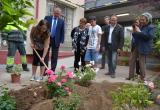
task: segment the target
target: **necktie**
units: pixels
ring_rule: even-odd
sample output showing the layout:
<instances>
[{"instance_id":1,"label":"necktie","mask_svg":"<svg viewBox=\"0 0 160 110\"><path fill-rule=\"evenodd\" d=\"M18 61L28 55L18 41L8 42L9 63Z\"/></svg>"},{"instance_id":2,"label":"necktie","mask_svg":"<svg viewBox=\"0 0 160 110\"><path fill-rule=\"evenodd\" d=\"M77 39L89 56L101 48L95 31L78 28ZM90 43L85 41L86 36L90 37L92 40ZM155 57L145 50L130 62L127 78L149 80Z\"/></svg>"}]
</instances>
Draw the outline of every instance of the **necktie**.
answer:
<instances>
[{"instance_id":1,"label":"necktie","mask_svg":"<svg viewBox=\"0 0 160 110\"><path fill-rule=\"evenodd\" d=\"M51 36L53 39L55 37L56 29L56 23L57 19L55 17L54 19L52 27Z\"/></svg>"}]
</instances>

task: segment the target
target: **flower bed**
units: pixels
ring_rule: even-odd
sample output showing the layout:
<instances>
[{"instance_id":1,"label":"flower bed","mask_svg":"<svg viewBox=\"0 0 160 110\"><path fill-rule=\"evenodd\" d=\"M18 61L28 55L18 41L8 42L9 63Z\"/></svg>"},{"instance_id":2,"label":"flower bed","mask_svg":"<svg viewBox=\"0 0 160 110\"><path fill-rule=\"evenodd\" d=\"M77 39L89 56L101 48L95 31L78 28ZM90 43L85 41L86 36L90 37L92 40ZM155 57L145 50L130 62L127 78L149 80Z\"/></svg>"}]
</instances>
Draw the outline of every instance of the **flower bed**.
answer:
<instances>
[{"instance_id":1,"label":"flower bed","mask_svg":"<svg viewBox=\"0 0 160 110\"><path fill-rule=\"evenodd\" d=\"M47 69L48 79L46 82L38 84L39 85L32 85L23 89L16 91L11 91L10 94L15 97L16 102L17 106L16 105L17 110L45 110L43 109L50 110L64 110L61 108L69 108L65 110L111 110L113 106L113 100L111 96L111 92L115 91L124 84L122 83L111 83L107 82L97 83L91 82L93 83L89 86L85 87L74 83L74 76L78 78L78 76L69 71L66 71L64 66L61 66L61 71L57 73L53 73L52 71L48 70ZM88 74L87 76L87 80L85 81L89 81L95 77L89 77L93 75L95 75L95 73L93 69L88 67L89 68L83 71L83 75L80 71L80 79L83 79L84 75L89 73L85 73L86 71L90 72L90 74L88 78ZM150 106L147 108L146 106L145 110L159 110L158 106L154 105ZM153 84L148 83L148 85L152 88L154 88ZM48 99L48 95L52 96L50 98L52 98L53 99ZM138 89L137 87L137 91L139 91ZM127 92L129 95L130 93ZM73 93L73 95L70 94Z\"/></svg>"},{"instance_id":2,"label":"flower bed","mask_svg":"<svg viewBox=\"0 0 160 110\"><path fill-rule=\"evenodd\" d=\"M81 101L80 106L78 110L111 110L112 108L112 98L110 93L123 85L123 83L115 83L103 82L101 83L91 83L93 84L88 87L85 87L77 85L75 85L75 87L73 91L75 93L81 97ZM47 96L47 88L45 84L46 83L36 85L32 85L23 89L16 91L11 91L12 96L14 96L17 103L17 110L45 110L43 109L49 110L53 110L54 104L52 99L48 99ZM145 109L146 110L159 110L159 106L154 105L152 106Z\"/></svg>"}]
</instances>

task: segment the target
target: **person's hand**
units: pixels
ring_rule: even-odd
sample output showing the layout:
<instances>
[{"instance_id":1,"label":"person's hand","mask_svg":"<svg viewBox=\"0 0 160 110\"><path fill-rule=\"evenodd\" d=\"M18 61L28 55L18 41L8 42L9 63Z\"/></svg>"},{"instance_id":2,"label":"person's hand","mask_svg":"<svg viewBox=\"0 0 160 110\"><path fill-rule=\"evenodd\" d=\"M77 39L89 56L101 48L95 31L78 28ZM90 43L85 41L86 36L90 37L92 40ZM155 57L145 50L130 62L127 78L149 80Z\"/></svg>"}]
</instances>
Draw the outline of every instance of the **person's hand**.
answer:
<instances>
[{"instance_id":1,"label":"person's hand","mask_svg":"<svg viewBox=\"0 0 160 110\"><path fill-rule=\"evenodd\" d=\"M135 31L137 32L141 32L139 27L137 26L135 26Z\"/></svg>"},{"instance_id":2,"label":"person's hand","mask_svg":"<svg viewBox=\"0 0 160 110\"><path fill-rule=\"evenodd\" d=\"M43 58L42 56L41 61L44 62L44 57Z\"/></svg>"},{"instance_id":3,"label":"person's hand","mask_svg":"<svg viewBox=\"0 0 160 110\"><path fill-rule=\"evenodd\" d=\"M75 51L75 49L72 49L72 53L76 52Z\"/></svg>"},{"instance_id":4,"label":"person's hand","mask_svg":"<svg viewBox=\"0 0 160 110\"><path fill-rule=\"evenodd\" d=\"M84 53L85 52L80 52L80 55L83 55Z\"/></svg>"},{"instance_id":5,"label":"person's hand","mask_svg":"<svg viewBox=\"0 0 160 110\"><path fill-rule=\"evenodd\" d=\"M30 44L31 48L35 48L34 44L30 43L32 44Z\"/></svg>"},{"instance_id":6,"label":"person's hand","mask_svg":"<svg viewBox=\"0 0 160 110\"><path fill-rule=\"evenodd\" d=\"M117 49L117 52L120 57L121 51L121 49Z\"/></svg>"},{"instance_id":7,"label":"person's hand","mask_svg":"<svg viewBox=\"0 0 160 110\"><path fill-rule=\"evenodd\" d=\"M96 48L97 53L98 51L99 53L100 48L98 45Z\"/></svg>"},{"instance_id":8,"label":"person's hand","mask_svg":"<svg viewBox=\"0 0 160 110\"><path fill-rule=\"evenodd\" d=\"M64 44L60 43L60 47L63 47L63 45Z\"/></svg>"}]
</instances>

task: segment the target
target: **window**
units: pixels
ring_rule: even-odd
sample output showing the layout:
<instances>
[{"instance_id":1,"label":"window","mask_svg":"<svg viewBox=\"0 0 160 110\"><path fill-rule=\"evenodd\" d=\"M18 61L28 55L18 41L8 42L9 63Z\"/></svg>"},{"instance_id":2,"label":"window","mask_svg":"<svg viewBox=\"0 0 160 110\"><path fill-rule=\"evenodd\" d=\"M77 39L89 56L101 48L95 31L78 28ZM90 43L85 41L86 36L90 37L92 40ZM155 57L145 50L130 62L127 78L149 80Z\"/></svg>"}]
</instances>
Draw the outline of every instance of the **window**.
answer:
<instances>
[{"instance_id":1,"label":"window","mask_svg":"<svg viewBox=\"0 0 160 110\"><path fill-rule=\"evenodd\" d=\"M62 12L62 14L61 18L64 19L65 23L65 41L71 42L70 35L73 25L73 17L74 9L69 7L64 4L60 3L56 1L54 1L48 0L47 7L47 15L52 15L53 9L54 7L59 6L57 7L61 8Z\"/></svg>"}]
</instances>

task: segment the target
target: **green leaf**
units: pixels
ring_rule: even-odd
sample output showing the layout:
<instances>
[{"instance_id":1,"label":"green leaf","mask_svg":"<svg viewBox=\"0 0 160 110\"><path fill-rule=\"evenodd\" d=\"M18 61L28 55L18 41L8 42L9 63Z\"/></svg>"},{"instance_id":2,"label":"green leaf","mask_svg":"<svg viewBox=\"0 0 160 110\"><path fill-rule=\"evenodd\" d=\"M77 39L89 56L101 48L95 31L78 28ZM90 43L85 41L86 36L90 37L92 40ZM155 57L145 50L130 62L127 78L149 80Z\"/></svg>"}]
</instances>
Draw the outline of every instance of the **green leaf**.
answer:
<instances>
[{"instance_id":1,"label":"green leaf","mask_svg":"<svg viewBox=\"0 0 160 110\"><path fill-rule=\"evenodd\" d=\"M31 19L29 22L25 22L27 21L31 18L29 18L29 16L33 16L28 10L28 8L33 8L31 1L32 0L0 0L0 1L2 5L0 8L1 9L0 22L0 30L4 30L4 28L8 25L12 25L17 28L22 30L23 28L21 27L29 27L30 24L34 22L31 22ZM25 17L25 20L22 21L22 19L24 19ZM27 19L28 17L29 19ZM27 15L27 18L26 17Z\"/></svg>"},{"instance_id":2,"label":"green leaf","mask_svg":"<svg viewBox=\"0 0 160 110\"><path fill-rule=\"evenodd\" d=\"M33 16L33 14L31 14L28 10L24 9L21 9L19 10L20 12L21 13L26 16L26 15Z\"/></svg>"},{"instance_id":3,"label":"green leaf","mask_svg":"<svg viewBox=\"0 0 160 110\"><path fill-rule=\"evenodd\" d=\"M26 4L31 7L34 8L34 7L31 2L27 1L25 1Z\"/></svg>"}]
</instances>

